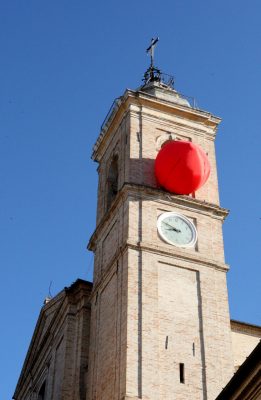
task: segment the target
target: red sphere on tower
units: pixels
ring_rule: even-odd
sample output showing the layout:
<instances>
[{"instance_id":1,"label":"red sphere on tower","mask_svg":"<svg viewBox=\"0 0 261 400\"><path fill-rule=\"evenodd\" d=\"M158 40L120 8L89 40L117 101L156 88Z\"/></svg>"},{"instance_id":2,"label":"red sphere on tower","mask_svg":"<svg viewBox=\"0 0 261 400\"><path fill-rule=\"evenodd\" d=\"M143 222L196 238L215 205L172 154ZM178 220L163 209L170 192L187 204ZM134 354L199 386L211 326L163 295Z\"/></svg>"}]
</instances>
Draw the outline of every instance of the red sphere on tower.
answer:
<instances>
[{"instance_id":1,"label":"red sphere on tower","mask_svg":"<svg viewBox=\"0 0 261 400\"><path fill-rule=\"evenodd\" d=\"M198 189L207 181L210 173L210 164L206 154L201 148L201 147L193 143L185 141L170 141L165 144L159 152L155 161L155 173L158 184L163 187L169 192L179 194L189 194L196 191Z\"/></svg>"}]
</instances>

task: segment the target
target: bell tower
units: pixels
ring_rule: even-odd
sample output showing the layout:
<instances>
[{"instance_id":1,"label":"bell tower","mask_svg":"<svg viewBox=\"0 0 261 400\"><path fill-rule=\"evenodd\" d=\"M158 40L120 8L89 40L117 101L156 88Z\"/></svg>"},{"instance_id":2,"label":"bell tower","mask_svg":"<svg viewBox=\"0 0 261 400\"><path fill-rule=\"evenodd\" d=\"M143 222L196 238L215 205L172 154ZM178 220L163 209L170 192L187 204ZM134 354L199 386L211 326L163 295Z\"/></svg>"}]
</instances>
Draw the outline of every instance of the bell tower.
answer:
<instances>
[{"instance_id":1,"label":"bell tower","mask_svg":"<svg viewBox=\"0 0 261 400\"><path fill-rule=\"evenodd\" d=\"M145 84L137 90L127 90L120 98L116 99L102 126L100 134L95 144L92 157L98 164L99 181L98 190L97 224L88 246L95 254L91 319L91 342L87 400L128 400L132 399L161 400L186 399L214 400L233 374L233 366L226 278L228 268L224 260L222 224L229 211L220 207L216 166L214 141L220 119L205 111L196 108L173 88L171 81L164 83L163 76L152 64L147 72ZM207 156L212 170L207 181L200 189L189 195L171 193L158 185L154 172L155 158L168 141L190 142L200 147ZM159 217L172 212L195 228L198 239L188 246L165 240L159 229ZM178 234L183 228L176 227L166 220Z\"/></svg>"}]
</instances>

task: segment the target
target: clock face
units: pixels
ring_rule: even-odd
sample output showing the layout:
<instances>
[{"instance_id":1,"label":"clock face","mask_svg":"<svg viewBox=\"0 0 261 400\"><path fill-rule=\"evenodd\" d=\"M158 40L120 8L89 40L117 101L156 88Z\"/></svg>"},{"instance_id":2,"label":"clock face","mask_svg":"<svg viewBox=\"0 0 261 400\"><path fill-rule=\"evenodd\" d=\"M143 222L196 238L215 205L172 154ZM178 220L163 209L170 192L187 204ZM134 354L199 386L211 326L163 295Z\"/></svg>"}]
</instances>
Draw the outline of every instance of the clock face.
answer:
<instances>
[{"instance_id":1,"label":"clock face","mask_svg":"<svg viewBox=\"0 0 261 400\"><path fill-rule=\"evenodd\" d=\"M197 232L195 227L193 223L183 215L173 212L166 212L161 214L157 222L157 226L160 237L166 242L170 244L174 245L178 247L193 247L197 240Z\"/></svg>"}]
</instances>

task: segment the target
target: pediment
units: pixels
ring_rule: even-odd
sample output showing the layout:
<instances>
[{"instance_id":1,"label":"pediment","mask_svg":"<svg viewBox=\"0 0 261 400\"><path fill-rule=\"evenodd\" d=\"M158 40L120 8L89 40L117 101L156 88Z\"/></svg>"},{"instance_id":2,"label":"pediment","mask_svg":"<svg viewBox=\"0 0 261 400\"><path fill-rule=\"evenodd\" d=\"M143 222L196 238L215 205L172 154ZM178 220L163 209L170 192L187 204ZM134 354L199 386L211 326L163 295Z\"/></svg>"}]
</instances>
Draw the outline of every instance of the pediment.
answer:
<instances>
[{"instance_id":1,"label":"pediment","mask_svg":"<svg viewBox=\"0 0 261 400\"><path fill-rule=\"evenodd\" d=\"M64 290L42 307L39 315L29 348L26 357L21 374L21 376L26 378L33 369L38 360L41 359L46 351L46 345L51 341L54 334L59 332L59 324L61 324L61 318L60 318L65 297L67 297Z\"/></svg>"},{"instance_id":2,"label":"pediment","mask_svg":"<svg viewBox=\"0 0 261 400\"><path fill-rule=\"evenodd\" d=\"M54 362L56 359L56 352L62 342L64 345L68 331L68 317L72 315L76 315L78 309L88 309L87 320L90 316L90 306L89 301L92 290L92 283L79 279L77 279L70 287L66 287L52 299L45 303L40 312L37 322L23 366L14 394L14 398L27 398L28 393L33 393L32 390L38 391L49 368L53 368Z\"/></svg>"}]
</instances>

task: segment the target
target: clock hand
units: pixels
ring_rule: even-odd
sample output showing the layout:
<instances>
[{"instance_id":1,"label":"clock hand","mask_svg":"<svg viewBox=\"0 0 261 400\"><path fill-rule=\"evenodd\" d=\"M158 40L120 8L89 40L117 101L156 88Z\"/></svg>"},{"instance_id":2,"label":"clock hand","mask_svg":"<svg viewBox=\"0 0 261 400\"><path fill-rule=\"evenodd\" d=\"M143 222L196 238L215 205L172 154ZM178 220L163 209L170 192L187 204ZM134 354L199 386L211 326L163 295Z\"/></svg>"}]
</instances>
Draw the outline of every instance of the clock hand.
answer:
<instances>
[{"instance_id":1,"label":"clock hand","mask_svg":"<svg viewBox=\"0 0 261 400\"><path fill-rule=\"evenodd\" d=\"M164 224L169 226L171 229L172 230L173 230L179 233L182 232L180 230L174 227L166 222L163 222Z\"/></svg>"},{"instance_id":2,"label":"clock hand","mask_svg":"<svg viewBox=\"0 0 261 400\"><path fill-rule=\"evenodd\" d=\"M171 228L167 228L168 230L172 230L179 233L182 232L180 230L173 227Z\"/></svg>"},{"instance_id":3,"label":"clock hand","mask_svg":"<svg viewBox=\"0 0 261 400\"><path fill-rule=\"evenodd\" d=\"M173 226L168 223L164 221L163 222L164 224L169 226L171 228L175 228Z\"/></svg>"}]
</instances>

